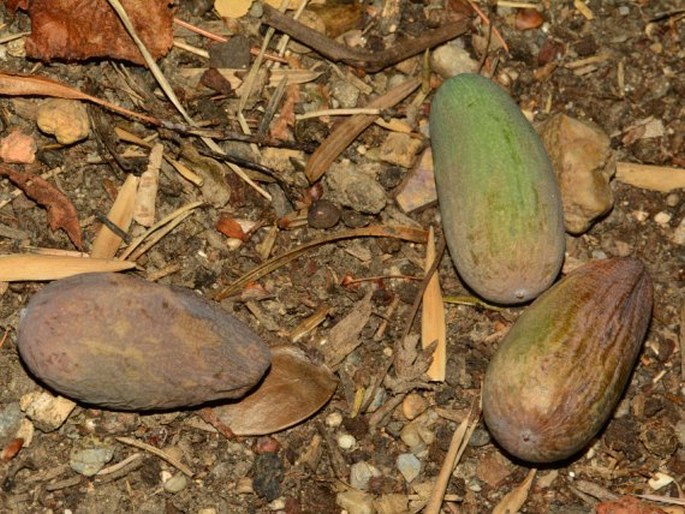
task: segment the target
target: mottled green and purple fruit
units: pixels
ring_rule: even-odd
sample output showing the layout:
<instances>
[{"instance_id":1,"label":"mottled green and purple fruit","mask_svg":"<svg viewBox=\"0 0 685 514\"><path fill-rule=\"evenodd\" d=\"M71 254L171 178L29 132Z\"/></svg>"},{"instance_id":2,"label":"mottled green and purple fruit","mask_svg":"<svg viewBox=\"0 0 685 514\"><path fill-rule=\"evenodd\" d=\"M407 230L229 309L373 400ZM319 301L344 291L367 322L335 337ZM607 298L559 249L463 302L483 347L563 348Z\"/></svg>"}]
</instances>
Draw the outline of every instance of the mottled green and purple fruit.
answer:
<instances>
[{"instance_id":1,"label":"mottled green and purple fruit","mask_svg":"<svg viewBox=\"0 0 685 514\"><path fill-rule=\"evenodd\" d=\"M123 410L167 409L192 406L215 400L241 397L259 381L269 367L271 354L264 342L245 324L218 306L188 289L164 286L130 276L108 273L91 273L52 282L32 298L22 315L18 329L17 343L20 354L27 367L36 377L59 393L85 403Z\"/></svg>"},{"instance_id":2,"label":"mottled green and purple fruit","mask_svg":"<svg viewBox=\"0 0 685 514\"><path fill-rule=\"evenodd\" d=\"M544 293L523 312L502 341L487 369L483 386L482 399L484 419L491 433L501 446L514 456L530 462L551 462L569 458L587 446L610 417L628 382L640 351L649 323L652 307L652 284L642 262L631 258L616 258L591 262L576 270Z\"/></svg>"},{"instance_id":3,"label":"mottled green and purple fruit","mask_svg":"<svg viewBox=\"0 0 685 514\"><path fill-rule=\"evenodd\" d=\"M517 105L505 91L488 79L475 74L460 74L444 82L437 91L431 105L430 126L436 184L443 228L452 259L461 277L477 294L490 301L503 304L515 304L533 299L552 284L559 272L564 254L563 212L557 182L541 140Z\"/></svg>"}]
</instances>

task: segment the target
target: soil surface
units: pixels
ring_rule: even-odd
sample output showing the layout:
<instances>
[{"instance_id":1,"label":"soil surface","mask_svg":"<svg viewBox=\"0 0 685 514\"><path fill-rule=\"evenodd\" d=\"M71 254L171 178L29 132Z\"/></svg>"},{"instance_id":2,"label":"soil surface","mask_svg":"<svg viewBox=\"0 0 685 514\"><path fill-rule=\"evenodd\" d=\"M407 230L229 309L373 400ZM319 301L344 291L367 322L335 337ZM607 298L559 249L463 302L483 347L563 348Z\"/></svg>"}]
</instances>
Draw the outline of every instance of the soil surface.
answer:
<instances>
[{"instance_id":1,"label":"soil surface","mask_svg":"<svg viewBox=\"0 0 685 514\"><path fill-rule=\"evenodd\" d=\"M0 352L0 422L3 450L0 508L3 512L314 513L363 512L393 512L415 512L423 506L444 461L454 431L478 400L484 372L503 335L524 307L494 310L478 305L447 304L447 376L444 382L426 382L420 376L399 384L385 380L368 401L360 401L389 368L423 278L425 245L391 238L361 237L316 246L258 280L254 291L230 296L220 303L256 330L271 346L288 340L297 326L324 307L327 315L294 343L319 363L326 359L324 345L331 329L371 293L371 315L359 334L359 345L333 369L340 383L332 399L312 418L267 437L226 438L191 410L157 413L123 413L78 405L60 427L46 432L36 426L29 443L12 455L21 397L42 387L23 367L15 344L20 311L45 282L18 281L5 284L0 301L0 324L6 332ZM506 88L523 109L540 122L557 112L596 123L608 134L618 161L677 167L685 166L685 25L680 1L589 1L585 15L570 2L541 2L544 25L521 31L518 9L503 7L489 15L510 50L502 51L492 33L486 55L487 28L460 1L400 0L396 26L389 28L380 21L385 2L329 2L317 7L323 18L335 6L350 45L361 42L371 49L387 48L468 14L474 21L469 33L457 39L472 61ZM249 172L272 196L267 200L225 167L219 186L198 188L164 163L156 203L158 220L194 200L205 203L137 259L135 274L165 284L189 287L210 298L266 259L341 230L392 224L440 228L435 202L405 215L393 201L410 169L378 159L379 148L390 132L372 124L337 158L350 160L349 169L369 169L384 191L386 206L372 213L359 202L346 206L326 178L311 187L302 171L311 150L328 136L339 117L316 117L273 132L281 117L348 104L344 90L354 89L353 108L404 79L423 76L421 56L371 74L296 47L289 65L320 73L310 81L286 90L269 128L274 138L291 142L295 151L260 145L261 157L246 143L219 141L223 149L268 167L271 173ZM622 496L655 495L678 499L685 476L685 418L683 409L682 308L685 297L685 247L674 242L674 233L685 216L685 191L656 192L613 181L614 208L580 237L567 236L567 266L610 256L629 255L644 261L656 289L653 317L639 361L614 417L586 451L571 460L539 469L520 511L531 513L591 513L602 503ZM40 99L0 97L4 136L17 127L36 138L37 164L13 167L38 174L60 167L50 180L76 207L87 252L125 177L94 130L88 139L65 147L38 130L29 112ZM6 43L0 51L4 71L47 76L136 111L181 121L145 68L103 60L43 63L24 57L19 40ZM488 513L525 479L532 466L509 457L491 439L481 419L449 481L442 512ZM192 117L214 130L239 133L237 92L218 93L189 79L186 69L208 69L208 59L176 47L158 63ZM63 230L50 231L46 210L21 194L0 209L0 254L21 253L37 248L76 250ZM117 151L138 175L146 166L148 152L113 137L114 126L161 142L169 154L178 157L184 144L205 150L200 138L138 123L91 105L91 119L99 118ZM208 2L180 2L176 16L196 26L246 37L258 49L266 33L255 11L223 26ZM423 149L431 92L415 106L416 92L390 109L385 121L404 120ZM248 125L256 132L277 86L259 79L244 111ZM469 296L446 252L437 268L444 295ZM76 470L83 449L102 449L107 473L90 476ZM141 441L175 456L193 472L190 478L162 458L126 443L122 437ZM220 219L247 221L254 227L243 240L230 239L216 228ZM30 30L29 15L3 13L5 35ZM195 48L209 48L210 40L175 27L176 36ZM306 219L308 206L319 196L334 204ZM10 199L15 187L5 179L0 184L0 199ZM683 512L674 504L651 504L656 512ZM328 208L342 211L340 220L330 227ZM267 52L277 53L278 31ZM272 236L274 245L265 257L264 244ZM420 314L410 332L420 334ZM134 223L131 232L134 238L144 231ZM442 80L434 73L429 83L436 87ZM621 512L647 512L630 506ZM222 205L221 191L231 194ZM646 124L656 132L640 132Z\"/></svg>"}]
</instances>

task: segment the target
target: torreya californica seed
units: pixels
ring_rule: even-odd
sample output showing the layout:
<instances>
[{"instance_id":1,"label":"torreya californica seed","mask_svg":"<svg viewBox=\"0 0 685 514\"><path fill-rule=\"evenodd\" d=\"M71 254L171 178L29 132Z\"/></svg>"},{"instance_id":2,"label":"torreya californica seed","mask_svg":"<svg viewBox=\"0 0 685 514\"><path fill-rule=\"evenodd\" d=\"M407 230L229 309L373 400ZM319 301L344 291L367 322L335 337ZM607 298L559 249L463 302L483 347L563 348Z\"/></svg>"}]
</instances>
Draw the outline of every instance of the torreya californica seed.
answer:
<instances>
[{"instance_id":1,"label":"torreya californica seed","mask_svg":"<svg viewBox=\"0 0 685 514\"><path fill-rule=\"evenodd\" d=\"M576 270L540 296L533 304L524 311L501 342L487 369L483 385L482 399L484 420L497 442L512 455L530 462L553 462L573 456L587 445L607 421L625 389L643 342L651 315L653 293L651 280L641 262L630 258L616 258L591 262Z\"/></svg>"},{"instance_id":2,"label":"torreya californica seed","mask_svg":"<svg viewBox=\"0 0 685 514\"><path fill-rule=\"evenodd\" d=\"M59 393L85 403L123 410L167 409L192 406L213 400L241 397L261 379L270 364L270 352L260 337L242 322L216 305L188 289L159 285L136 277L107 273L92 273L79 275L53 282L32 298L21 317L18 329L17 343L20 355L27 367L36 377Z\"/></svg>"},{"instance_id":3,"label":"torreya californica seed","mask_svg":"<svg viewBox=\"0 0 685 514\"><path fill-rule=\"evenodd\" d=\"M476 74L460 74L444 82L437 91L431 105L430 128L435 177L444 233L455 267L468 286L485 299L495 303L514 304L533 299L553 283L563 262L564 245L563 211L556 179L542 142L515 102L498 85Z\"/></svg>"}]
</instances>

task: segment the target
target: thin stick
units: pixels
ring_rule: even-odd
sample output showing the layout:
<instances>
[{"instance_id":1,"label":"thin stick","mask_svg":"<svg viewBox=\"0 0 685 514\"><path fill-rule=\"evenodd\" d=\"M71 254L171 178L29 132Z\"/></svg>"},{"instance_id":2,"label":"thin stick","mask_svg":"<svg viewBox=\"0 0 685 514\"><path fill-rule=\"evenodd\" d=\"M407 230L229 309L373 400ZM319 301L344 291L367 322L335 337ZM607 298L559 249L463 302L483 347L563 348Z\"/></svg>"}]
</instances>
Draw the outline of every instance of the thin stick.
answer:
<instances>
[{"instance_id":1,"label":"thin stick","mask_svg":"<svg viewBox=\"0 0 685 514\"><path fill-rule=\"evenodd\" d=\"M144 450L157 456L164 460L176 468L189 477L194 475L193 471L187 466L182 463L177 459L160 449L136 439L120 436L115 439L122 443Z\"/></svg>"},{"instance_id":2,"label":"thin stick","mask_svg":"<svg viewBox=\"0 0 685 514\"><path fill-rule=\"evenodd\" d=\"M219 292L213 299L221 300L238 292L245 285L262 277L295 259L313 247L344 239L359 237L390 237L417 242L425 242L427 237L426 231L409 227L391 227L376 225L366 227L342 231L306 243L286 253L271 259L247 273Z\"/></svg>"},{"instance_id":3,"label":"thin stick","mask_svg":"<svg viewBox=\"0 0 685 514\"><path fill-rule=\"evenodd\" d=\"M311 118L326 116L354 115L359 114L376 115L376 116L381 114L382 110L378 108L343 108L339 109L327 109L319 110L297 115L295 116L296 120L303 120Z\"/></svg>"},{"instance_id":4,"label":"thin stick","mask_svg":"<svg viewBox=\"0 0 685 514\"><path fill-rule=\"evenodd\" d=\"M428 502L423 514L439 514L445 493L451 476L455 466L463 454L477 424L478 419L480 415L480 408L473 417L473 406L468 415L457 428L454 433L446 456Z\"/></svg>"},{"instance_id":5,"label":"thin stick","mask_svg":"<svg viewBox=\"0 0 685 514\"><path fill-rule=\"evenodd\" d=\"M203 205L203 202L198 201L186 205L178 209L167 216L148 229L145 233L135 240L124 252L118 259L124 260L128 258L133 252L145 239L165 225L172 222L183 214Z\"/></svg>"}]
</instances>

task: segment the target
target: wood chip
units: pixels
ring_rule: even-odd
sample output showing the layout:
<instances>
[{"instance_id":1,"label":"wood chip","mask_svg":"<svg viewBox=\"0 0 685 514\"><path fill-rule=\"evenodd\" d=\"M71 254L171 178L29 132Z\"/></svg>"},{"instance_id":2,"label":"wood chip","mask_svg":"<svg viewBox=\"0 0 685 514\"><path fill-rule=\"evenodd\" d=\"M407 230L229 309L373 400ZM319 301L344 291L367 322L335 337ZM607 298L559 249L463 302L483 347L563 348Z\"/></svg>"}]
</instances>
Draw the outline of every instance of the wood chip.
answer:
<instances>
[{"instance_id":1,"label":"wood chip","mask_svg":"<svg viewBox=\"0 0 685 514\"><path fill-rule=\"evenodd\" d=\"M371 299L372 293L368 292L363 299L356 303L352 310L330 330L326 345L321 347L322 352L325 357L326 364L332 367L338 364L350 353L362 343L361 332L368 321L372 312L371 305Z\"/></svg>"},{"instance_id":2,"label":"wood chip","mask_svg":"<svg viewBox=\"0 0 685 514\"><path fill-rule=\"evenodd\" d=\"M522 483L510 492L497 504L493 510L493 514L514 514L518 512L527 499L534 478L537 470L533 467L528 473L526 477Z\"/></svg>"},{"instance_id":3,"label":"wood chip","mask_svg":"<svg viewBox=\"0 0 685 514\"><path fill-rule=\"evenodd\" d=\"M159 176L163 155L164 148L162 144L158 143L152 147L147 168L141 175L140 181L137 192L134 213L134 218L137 223L146 227L154 225L156 209L155 207L158 188Z\"/></svg>"},{"instance_id":4,"label":"wood chip","mask_svg":"<svg viewBox=\"0 0 685 514\"><path fill-rule=\"evenodd\" d=\"M433 359L431 364L426 373L432 381L444 381L446 369L446 334L445 311L437 270L431 278L423 294L422 315L421 325L422 333L421 343L424 349L437 340L437 345L432 355ZM426 260L424 268L427 273L430 269L435 259L435 237L433 227L430 227L428 242L426 248Z\"/></svg>"},{"instance_id":5,"label":"wood chip","mask_svg":"<svg viewBox=\"0 0 685 514\"><path fill-rule=\"evenodd\" d=\"M665 192L669 192L675 189L685 188L685 169L640 164L625 162L617 162L616 179L622 182L639 188Z\"/></svg>"},{"instance_id":6,"label":"wood chip","mask_svg":"<svg viewBox=\"0 0 685 514\"><path fill-rule=\"evenodd\" d=\"M108 220L117 226L124 232L128 232L133 216L133 212L138 184L139 179L130 173L121 187L114 203L107 216ZM115 256L122 242L122 238L113 232L110 228L103 224L94 240L91 252L91 258L97 258L110 259Z\"/></svg>"}]
</instances>

